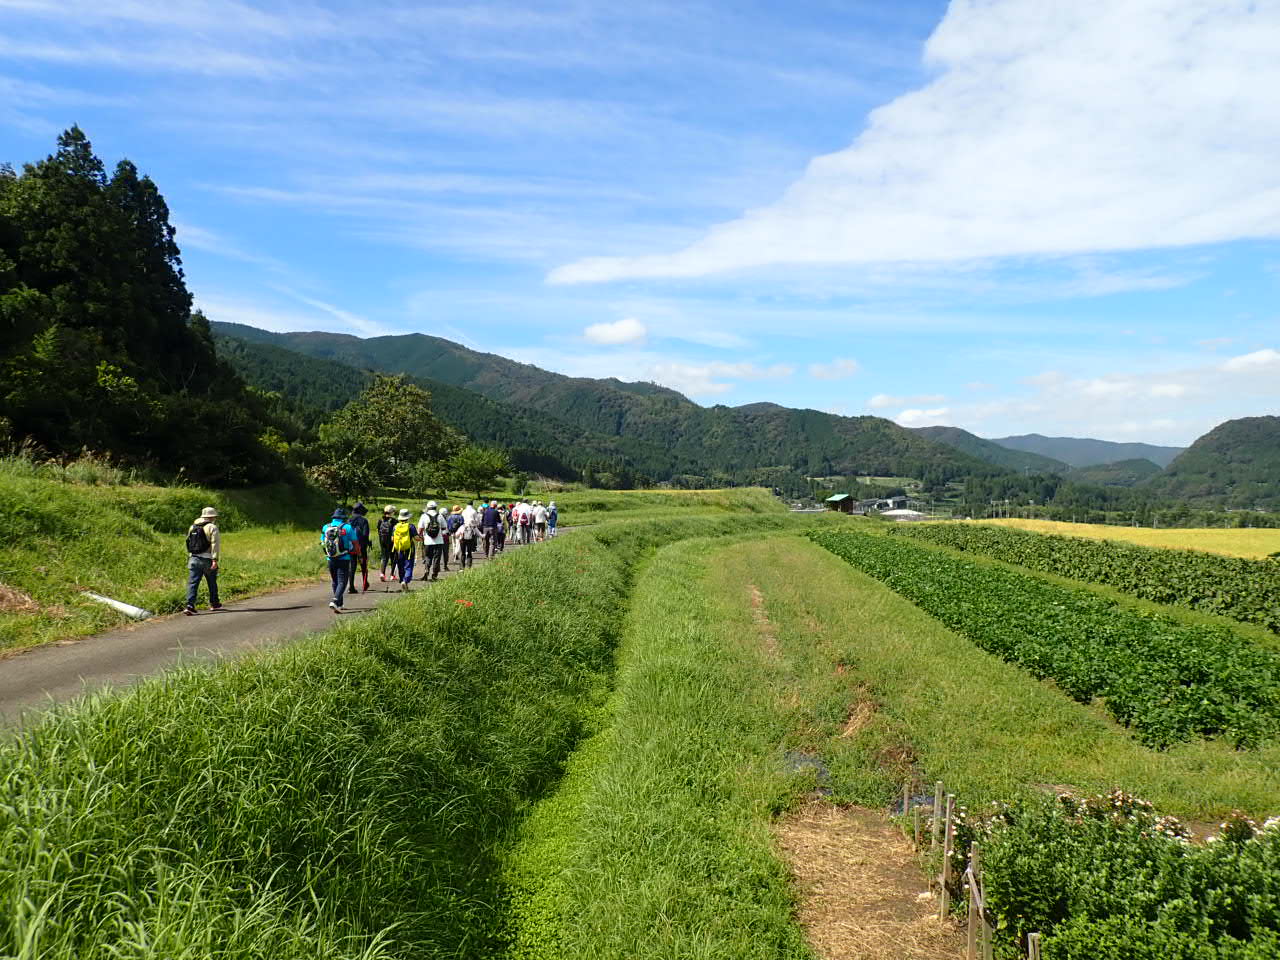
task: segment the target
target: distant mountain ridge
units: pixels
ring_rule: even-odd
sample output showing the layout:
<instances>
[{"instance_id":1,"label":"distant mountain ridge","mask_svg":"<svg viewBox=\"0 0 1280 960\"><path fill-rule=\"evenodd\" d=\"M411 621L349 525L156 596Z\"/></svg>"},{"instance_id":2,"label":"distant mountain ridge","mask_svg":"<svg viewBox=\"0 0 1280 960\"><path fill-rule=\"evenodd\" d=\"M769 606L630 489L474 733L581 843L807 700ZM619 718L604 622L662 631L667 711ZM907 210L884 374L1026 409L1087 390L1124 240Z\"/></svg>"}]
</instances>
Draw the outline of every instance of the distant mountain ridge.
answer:
<instances>
[{"instance_id":1,"label":"distant mountain ridge","mask_svg":"<svg viewBox=\"0 0 1280 960\"><path fill-rule=\"evenodd\" d=\"M995 465L1017 471L1045 474L1066 474L1070 468L1062 461L1036 453L1009 448L992 441L984 439L960 428L948 426L913 427L916 432L936 441L947 444Z\"/></svg>"},{"instance_id":2,"label":"distant mountain ridge","mask_svg":"<svg viewBox=\"0 0 1280 960\"><path fill-rule=\"evenodd\" d=\"M1125 460L1146 459L1161 467L1167 467L1185 448L1160 446L1137 442L1114 442L1087 438L1049 437L1033 433L1026 435L992 438L991 442L1010 449L1033 453L1058 460L1070 466L1079 468L1096 466Z\"/></svg>"},{"instance_id":3,"label":"distant mountain ridge","mask_svg":"<svg viewBox=\"0 0 1280 960\"><path fill-rule=\"evenodd\" d=\"M950 478L1001 474L1004 469L878 417L842 417L814 410L793 409L770 404L702 407L675 391L653 384L569 377L422 334L364 339L333 333L273 333L237 324L213 323L212 330L221 337L269 345L364 370L401 373L479 394L507 407L544 416L559 431L581 438L579 458L603 457L589 438L608 438L615 455L625 458L631 468L659 480L686 473L777 486L773 478L859 474Z\"/></svg>"},{"instance_id":4,"label":"distant mountain ridge","mask_svg":"<svg viewBox=\"0 0 1280 960\"><path fill-rule=\"evenodd\" d=\"M1135 487L1162 473L1158 465L1147 459L1132 459L1072 469L1066 476L1071 482L1094 484L1104 486Z\"/></svg>"}]
</instances>

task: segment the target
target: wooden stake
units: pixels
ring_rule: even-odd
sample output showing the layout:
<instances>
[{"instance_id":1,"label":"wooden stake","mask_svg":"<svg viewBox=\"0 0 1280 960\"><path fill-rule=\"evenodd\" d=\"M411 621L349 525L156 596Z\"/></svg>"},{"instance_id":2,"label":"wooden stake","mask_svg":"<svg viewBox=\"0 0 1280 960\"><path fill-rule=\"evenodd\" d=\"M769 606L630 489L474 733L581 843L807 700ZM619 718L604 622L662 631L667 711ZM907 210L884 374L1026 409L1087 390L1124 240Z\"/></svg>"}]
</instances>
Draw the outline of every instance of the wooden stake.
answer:
<instances>
[{"instance_id":1,"label":"wooden stake","mask_svg":"<svg viewBox=\"0 0 1280 960\"><path fill-rule=\"evenodd\" d=\"M902 795L902 812L905 817L907 815L909 808L911 781L907 779L904 783Z\"/></svg>"},{"instance_id":2,"label":"wooden stake","mask_svg":"<svg viewBox=\"0 0 1280 960\"><path fill-rule=\"evenodd\" d=\"M968 873L970 877L968 893L966 936L966 960L977 960L977 954L978 894L973 855L971 850Z\"/></svg>"},{"instance_id":3,"label":"wooden stake","mask_svg":"<svg viewBox=\"0 0 1280 960\"><path fill-rule=\"evenodd\" d=\"M943 845L943 857L942 886L940 908L940 919L944 920L948 917L950 901L949 886L951 876L951 861L953 837L953 818L955 795L947 794L946 805Z\"/></svg>"},{"instance_id":4,"label":"wooden stake","mask_svg":"<svg viewBox=\"0 0 1280 960\"><path fill-rule=\"evenodd\" d=\"M913 839L915 847L918 851L922 842L922 821L921 808L917 806L912 809L913 815Z\"/></svg>"},{"instance_id":5,"label":"wooden stake","mask_svg":"<svg viewBox=\"0 0 1280 960\"><path fill-rule=\"evenodd\" d=\"M1040 933L1037 932L1028 934L1028 938L1029 960L1041 960L1041 954Z\"/></svg>"},{"instance_id":6,"label":"wooden stake","mask_svg":"<svg viewBox=\"0 0 1280 960\"><path fill-rule=\"evenodd\" d=\"M942 819L943 783L940 780L935 783L935 791L933 807L931 849L935 849L939 845Z\"/></svg>"}]
</instances>

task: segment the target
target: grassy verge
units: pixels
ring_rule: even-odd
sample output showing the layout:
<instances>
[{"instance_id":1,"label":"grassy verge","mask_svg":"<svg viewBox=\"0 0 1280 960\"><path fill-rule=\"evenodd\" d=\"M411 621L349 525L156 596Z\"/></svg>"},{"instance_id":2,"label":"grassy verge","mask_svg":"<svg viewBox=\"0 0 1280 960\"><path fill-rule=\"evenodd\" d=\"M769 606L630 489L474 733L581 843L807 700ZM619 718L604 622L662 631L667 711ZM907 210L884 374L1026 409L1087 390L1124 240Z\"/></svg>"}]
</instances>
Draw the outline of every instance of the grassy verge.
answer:
<instances>
[{"instance_id":1,"label":"grassy verge","mask_svg":"<svg viewBox=\"0 0 1280 960\"><path fill-rule=\"evenodd\" d=\"M656 545L683 537L800 527L795 518L712 518L606 525L504 559L289 648L211 669L179 672L53 715L0 748L0 904L0 955L49 958L281 958L417 956L490 957L499 949L504 922L498 871L504 842L535 800L553 784L607 690L613 648L635 564Z\"/></svg>"},{"instance_id":2,"label":"grassy verge","mask_svg":"<svg viewBox=\"0 0 1280 960\"><path fill-rule=\"evenodd\" d=\"M788 540L786 550L749 543L734 553L731 562L751 568L781 642L807 642L836 670L844 671L849 714L865 717L855 738L868 735L868 753L914 754L924 783L942 778L953 791L977 804L1039 794L1056 784L1087 792L1104 792L1117 786L1151 800L1164 812L1191 818L1216 818L1238 808L1260 818L1275 812L1280 791L1280 744L1271 743L1254 751L1237 751L1219 740L1181 743L1159 751L1142 746L1099 708L1074 702L1049 683L1037 681L1020 668L983 651L883 585L827 552Z\"/></svg>"},{"instance_id":3,"label":"grassy verge","mask_svg":"<svg viewBox=\"0 0 1280 960\"><path fill-rule=\"evenodd\" d=\"M873 576L986 649L1020 665L1037 677L1051 679L1063 690L1086 705L1096 698L1147 745L1162 746L1200 736L1222 736L1241 746L1253 746L1280 733L1280 655L1261 648L1229 630L1189 627L1168 618L1146 616L1102 599L1090 591L1057 587L1031 574L975 562L956 552L933 550L898 537L875 536L849 531L817 534L820 544Z\"/></svg>"},{"instance_id":4,"label":"grassy verge","mask_svg":"<svg viewBox=\"0 0 1280 960\"><path fill-rule=\"evenodd\" d=\"M225 598L244 596L320 573L322 562L315 538L332 502L316 491L284 487L222 492L195 487L90 486L0 471L0 526L5 532L0 550L0 652L62 638L92 634L125 622L123 615L81 597L86 589L162 613L179 610L185 596L186 572L185 532L203 506L217 507L223 532L223 563L218 585Z\"/></svg>"}]
</instances>

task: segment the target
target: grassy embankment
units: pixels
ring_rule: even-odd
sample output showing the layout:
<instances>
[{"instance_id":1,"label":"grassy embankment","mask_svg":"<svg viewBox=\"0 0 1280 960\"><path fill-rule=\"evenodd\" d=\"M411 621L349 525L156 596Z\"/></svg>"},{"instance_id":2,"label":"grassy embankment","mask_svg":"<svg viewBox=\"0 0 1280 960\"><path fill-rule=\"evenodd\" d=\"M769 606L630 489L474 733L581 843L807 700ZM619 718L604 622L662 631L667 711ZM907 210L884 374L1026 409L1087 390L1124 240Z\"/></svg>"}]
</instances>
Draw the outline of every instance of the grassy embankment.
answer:
<instances>
[{"instance_id":1,"label":"grassy embankment","mask_svg":"<svg viewBox=\"0 0 1280 960\"><path fill-rule=\"evenodd\" d=\"M724 546L724 541L666 547L637 586L621 649L617 689L600 716L598 731L573 758L561 789L526 821L508 874L515 892L517 958L806 957L792 921L791 893L770 839L769 823L819 777L834 801L887 806L908 776L922 789L940 777L968 803L1046 797L1055 789L1102 792L1119 785L1148 797L1168 813L1202 818L1241 808L1259 816L1274 812L1280 791L1280 746L1242 753L1217 742L1184 743L1162 752L1146 749L1098 710L1075 703L1051 686L974 647L905 600L827 552L789 536Z\"/></svg>"},{"instance_id":2,"label":"grassy embankment","mask_svg":"<svg viewBox=\"0 0 1280 960\"><path fill-rule=\"evenodd\" d=\"M216 667L172 673L124 693L61 710L0 748L0 780L7 802L0 810L0 954L26 958L146 958L494 956L506 927L499 877L505 843L534 800L546 792L607 694L614 645L636 567L655 545L685 537L802 528L812 517L733 516L603 525L509 557L288 648Z\"/></svg>"},{"instance_id":3,"label":"grassy embankment","mask_svg":"<svg viewBox=\"0 0 1280 960\"><path fill-rule=\"evenodd\" d=\"M219 509L224 555L218 586L227 600L321 574L322 558L317 547L317 532L332 502L319 492L282 486L239 491L216 491L202 488L66 482L49 477L49 471L14 457L0 463L0 638L0 652L59 639L92 634L128 621L122 614L80 596L87 589L160 613L173 612L181 608L186 586L185 533L204 505Z\"/></svg>"},{"instance_id":4,"label":"grassy embankment","mask_svg":"<svg viewBox=\"0 0 1280 960\"><path fill-rule=\"evenodd\" d=\"M185 533L204 505L219 509L223 541L219 587L224 601L323 575L323 560L317 545L317 531L329 515L334 502L320 491L282 486L242 491L219 491L196 487L164 487L134 483L112 467L67 472L14 457L0 460L0 647L0 652L95 633L129 622L121 613L81 597L89 590L160 613L178 612L185 596L186 572ZM715 491L568 492L558 499L560 525L597 522L623 515L636 518L707 512L777 513L784 507L764 489ZM423 503L391 499L417 512ZM383 500L369 506L374 523Z\"/></svg>"},{"instance_id":5,"label":"grassy embankment","mask_svg":"<svg viewBox=\"0 0 1280 960\"><path fill-rule=\"evenodd\" d=\"M1202 551L1259 560L1280 550L1280 529L1165 528L1129 527L1124 526L1010 518L966 522L989 524L1063 536L1122 541L1149 547Z\"/></svg>"}]
</instances>

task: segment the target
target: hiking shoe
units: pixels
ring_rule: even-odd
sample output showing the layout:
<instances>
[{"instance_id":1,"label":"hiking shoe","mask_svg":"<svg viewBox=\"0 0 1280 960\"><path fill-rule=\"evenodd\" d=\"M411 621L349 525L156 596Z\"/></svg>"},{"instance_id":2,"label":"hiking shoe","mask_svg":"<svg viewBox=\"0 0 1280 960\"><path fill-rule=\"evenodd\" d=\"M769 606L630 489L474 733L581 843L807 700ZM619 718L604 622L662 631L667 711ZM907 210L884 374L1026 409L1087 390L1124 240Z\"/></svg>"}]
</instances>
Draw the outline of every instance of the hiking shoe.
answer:
<instances>
[{"instance_id":1,"label":"hiking shoe","mask_svg":"<svg viewBox=\"0 0 1280 960\"><path fill-rule=\"evenodd\" d=\"M328 605L330 609L334 611L335 613L339 611L338 604L337 606L336 600L331 600Z\"/></svg>"},{"instance_id":2,"label":"hiking shoe","mask_svg":"<svg viewBox=\"0 0 1280 960\"><path fill-rule=\"evenodd\" d=\"M210 610L219 610L223 609L223 605L220 603L215 603L210 605Z\"/></svg>"},{"instance_id":3,"label":"hiking shoe","mask_svg":"<svg viewBox=\"0 0 1280 960\"><path fill-rule=\"evenodd\" d=\"M380 574L379 577L380 581L385 582L386 582L386 579L385 574Z\"/></svg>"},{"instance_id":4,"label":"hiking shoe","mask_svg":"<svg viewBox=\"0 0 1280 960\"><path fill-rule=\"evenodd\" d=\"M194 607L184 607L183 613L188 616L194 616L198 614Z\"/></svg>"}]
</instances>

